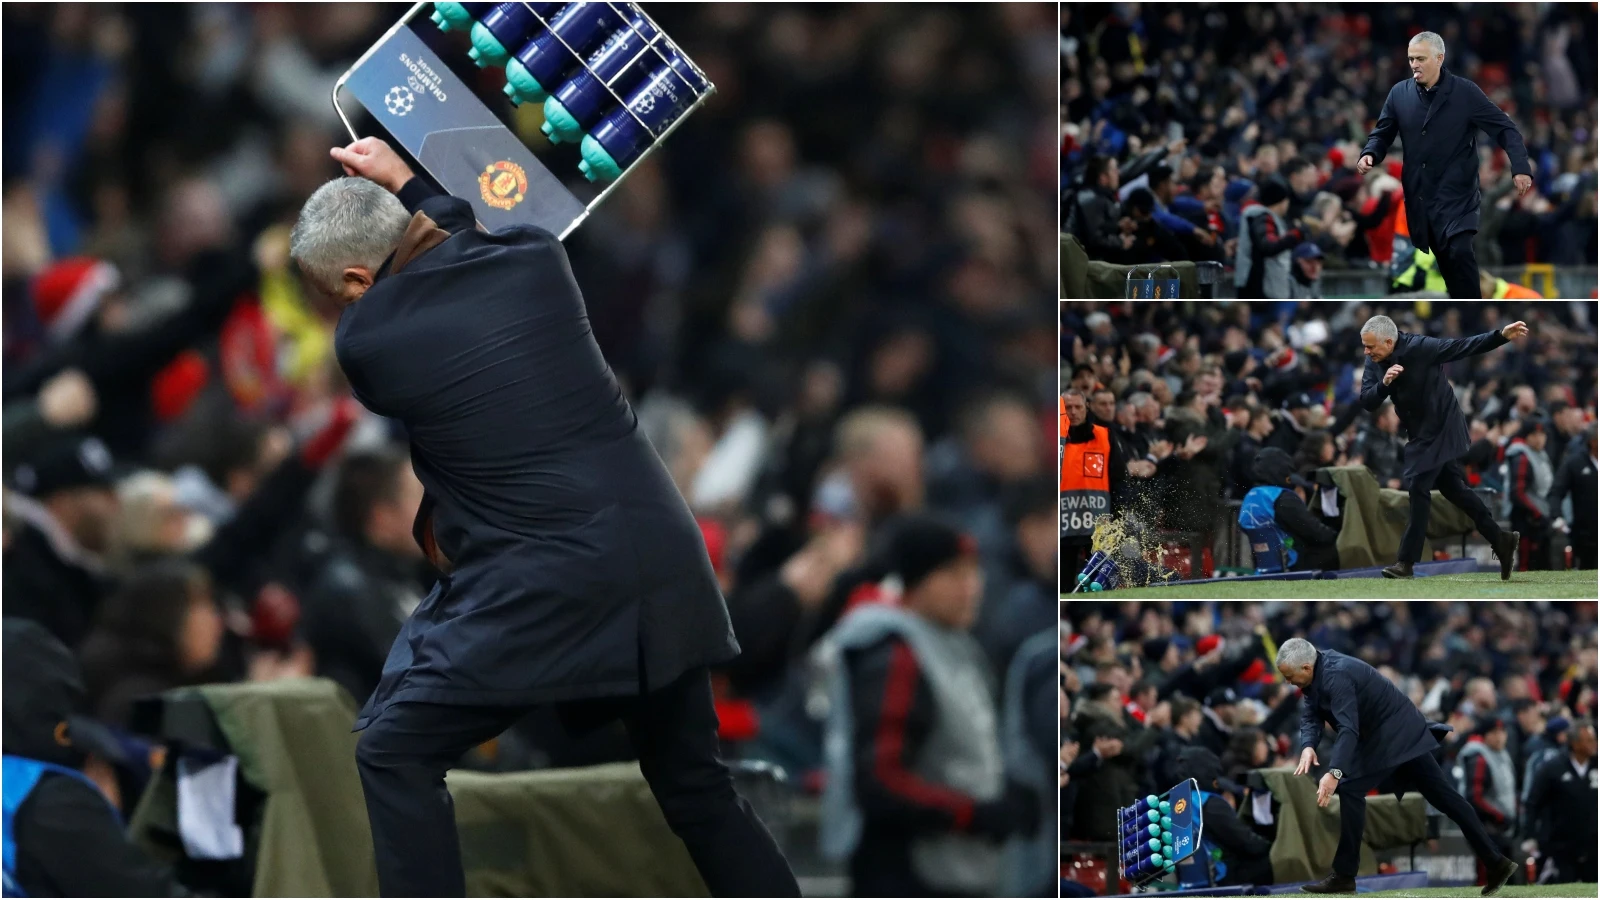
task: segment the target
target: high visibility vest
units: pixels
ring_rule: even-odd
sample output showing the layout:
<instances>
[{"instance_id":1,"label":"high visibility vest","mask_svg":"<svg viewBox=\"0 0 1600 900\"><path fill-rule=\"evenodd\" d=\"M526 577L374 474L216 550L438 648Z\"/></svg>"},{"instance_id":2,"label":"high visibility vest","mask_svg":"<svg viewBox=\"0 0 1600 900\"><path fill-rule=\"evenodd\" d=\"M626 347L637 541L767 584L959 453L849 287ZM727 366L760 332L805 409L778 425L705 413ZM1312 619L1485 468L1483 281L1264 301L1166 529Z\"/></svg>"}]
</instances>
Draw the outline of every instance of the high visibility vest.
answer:
<instances>
[{"instance_id":1,"label":"high visibility vest","mask_svg":"<svg viewBox=\"0 0 1600 900\"><path fill-rule=\"evenodd\" d=\"M1432 252L1413 248L1409 263L1394 277L1392 282L1395 287L1410 290L1423 290L1441 292L1447 292L1446 282ZM1424 274L1424 283L1419 287L1409 287L1418 271ZM1391 269L1399 268L1407 260L1401 255L1397 254L1395 262Z\"/></svg>"},{"instance_id":2,"label":"high visibility vest","mask_svg":"<svg viewBox=\"0 0 1600 900\"><path fill-rule=\"evenodd\" d=\"M1092 425L1093 439L1083 443L1066 442L1066 422L1063 418L1060 490L1060 524L1062 537L1092 535L1096 516L1109 514L1109 474L1111 441L1109 431L1104 426Z\"/></svg>"},{"instance_id":3,"label":"high visibility vest","mask_svg":"<svg viewBox=\"0 0 1600 900\"><path fill-rule=\"evenodd\" d=\"M1495 288L1492 299L1542 299L1542 295L1537 292L1519 285L1509 283L1506 279L1495 277Z\"/></svg>"}]
</instances>

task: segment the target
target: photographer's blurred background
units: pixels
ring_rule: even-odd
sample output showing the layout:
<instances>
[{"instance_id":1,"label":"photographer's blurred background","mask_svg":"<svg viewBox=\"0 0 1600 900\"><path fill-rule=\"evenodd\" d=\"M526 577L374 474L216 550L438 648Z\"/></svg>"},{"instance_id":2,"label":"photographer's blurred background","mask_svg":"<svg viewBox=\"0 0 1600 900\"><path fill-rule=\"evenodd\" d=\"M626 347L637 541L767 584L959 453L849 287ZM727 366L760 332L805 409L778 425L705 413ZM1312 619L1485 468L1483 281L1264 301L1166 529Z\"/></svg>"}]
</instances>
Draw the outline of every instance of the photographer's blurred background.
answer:
<instances>
[{"instance_id":1,"label":"photographer's blurred background","mask_svg":"<svg viewBox=\"0 0 1600 900\"><path fill-rule=\"evenodd\" d=\"M1355 172L1362 148L1392 85L1408 78L1404 52L1408 37L1428 29L1444 37L1448 70L1471 80L1518 123L1534 167L1534 190L1517 199L1506 154L1486 138L1479 141L1482 218L1474 247L1481 267L1492 273L1482 295L1495 300L1531 287L1547 297L1593 297L1596 281L1597 35L1593 7L1585 4L1431 4L1065 3L1062 7L1062 233L1078 239L1090 259L1126 264L1184 260L1221 262L1233 286L1243 212L1258 203L1275 209L1300 237L1271 252L1291 252L1292 282L1288 293L1269 293L1255 284L1227 296L1266 298L1373 296L1404 291L1444 291L1432 257L1411 249L1401 199L1402 146L1364 177Z\"/></svg>"},{"instance_id":2,"label":"photographer's blurred background","mask_svg":"<svg viewBox=\"0 0 1600 900\"><path fill-rule=\"evenodd\" d=\"M980 605L973 628L998 710L1020 645L1054 623L1052 287L1057 259L1050 221L1057 161L1048 109L1058 87L1054 5L705 5L645 6L714 80L718 91L567 243L595 333L650 437L700 521L745 653L721 677L724 734L731 757L781 763L797 801L788 829L814 830L824 774L812 652L851 606L917 589L904 573L928 574L967 554L930 552L916 529L934 523L971 537L981 579L960 581L958 601ZM139 698L184 685L308 676L332 677L359 702L374 686L393 637L432 579L410 532L420 494L399 429L354 405L331 352L336 313L303 294L287 259L287 230L305 197L339 171L327 148L347 141L329 100L334 79L409 7L403 4L6 5L4 12L4 615L37 620L76 654L84 672L84 712L126 731ZM497 772L620 760L628 744L615 731L570 740L552 716L536 716L463 764ZM803 875L838 876L805 846L788 847ZM1023 819L1002 814L988 826L997 845ZM118 774L134 790L149 776L148 761ZM542 139L526 111L511 120L528 141ZM468 82L492 78L460 59ZM112 873L96 893L126 892Z\"/></svg>"}]
</instances>

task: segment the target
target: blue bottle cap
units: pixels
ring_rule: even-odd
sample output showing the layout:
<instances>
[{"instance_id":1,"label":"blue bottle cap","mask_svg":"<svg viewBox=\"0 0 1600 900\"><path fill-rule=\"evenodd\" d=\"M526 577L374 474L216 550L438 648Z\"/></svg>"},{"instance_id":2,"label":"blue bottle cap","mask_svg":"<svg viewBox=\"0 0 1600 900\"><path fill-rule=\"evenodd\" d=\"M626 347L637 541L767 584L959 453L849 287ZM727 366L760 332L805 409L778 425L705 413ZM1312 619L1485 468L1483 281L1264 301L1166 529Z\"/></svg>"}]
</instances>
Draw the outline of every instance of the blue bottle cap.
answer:
<instances>
[{"instance_id":1,"label":"blue bottle cap","mask_svg":"<svg viewBox=\"0 0 1600 900\"><path fill-rule=\"evenodd\" d=\"M1147 826L1147 832L1153 837L1157 837L1161 835L1161 831L1158 825Z\"/></svg>"},{"instance_id":2,"label":"blue bottle cap","mask_svg":"<svg viewBox=\"0 0 1600 900\"><path fill-rule=\"evenodd\" d=\"M506 63L505 71L509 88L512 87L524 102L542 102L549 96L548 92L520 61L513 58Z\"/></svg>"},{"instance_id":3,"label":"blue bottle cap","mask_svg":"<svg viewBox=\"0 0 1600 900\"><path fill-rule=\"evenodd\" d=\"M553 143L579 143L584 135L583 127L570 113L565 105L554 96L545 99L544 107L545 123L542 129Z\"/></svg>"},{"instance_id":4,"label":"blue bottle cap","mask_svg":"<svg viewBox=\"0 0 1600 900\"><path fill-rule=\"evenodd\" d=\"M1173 824L1172 819L1168 816L1161 816L1159 819L1160 824L1166 829L1172 828Z\"/></svg>"},{"instance_id":5,"label":"blue bottle cap","mask_svg":"<svg viewBox=\"0 0 1600 900\"><path fill-rule=\"evenodd\" d=\"M1162 800L1159 805L1159 809L1164 813L1169 813L1171 809L1170 801Z\"/></svg>"},{"instance_id":6,"label":"blue bottle cap","mask_svg":"<svg viewBox=\"0 0 1600 900\"><path fill-rule=\"evenodd\" d=\"M1145 797L1145 802L1149 805L1153 806L1157 805L1160 801L1157 795L1152 794Z\"/></svg>"}]
</instances>

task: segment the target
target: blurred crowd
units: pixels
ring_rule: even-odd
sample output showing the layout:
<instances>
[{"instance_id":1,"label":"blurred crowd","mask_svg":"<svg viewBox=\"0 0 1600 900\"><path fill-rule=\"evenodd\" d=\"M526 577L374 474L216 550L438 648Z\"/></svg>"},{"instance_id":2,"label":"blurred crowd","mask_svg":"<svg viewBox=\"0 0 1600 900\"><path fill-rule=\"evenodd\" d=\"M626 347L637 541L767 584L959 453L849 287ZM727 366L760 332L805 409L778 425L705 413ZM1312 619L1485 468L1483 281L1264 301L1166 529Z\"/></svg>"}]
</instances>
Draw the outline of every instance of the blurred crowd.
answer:
<instances>
[{"instance_id":1,"label":"blurred crowd","mask_svg":"<svg viewBox=\"0 0 1600 900\"><path fill-rule=\"evenodd\" d=\"M1381 487L1402 488L1404 436L1391 403L1370 414L1357 406L1365 363L1358 331L1371 315L1389 315L1403 331L1455 339L1497 330L1520 316L1532 332L1495 351L1444 366L1466 412L1471 447L1463 462L1470 484L1496 492L1491 511L1525 535L1518 565L1528 568L1594 568L1599 535L1595 526L1596 310L1594 302L1548 303L1511 308L1489 303L1348 303L1061 303L1061 383L1069 416L1083 399L1082 421L1106 426L1112 439L1110 478L1112 513L1127 511L1166 530L1199 533L1208 555L1216 533L1227 528L1225 500L1239 500L1260 481L1255 463L1264 449L1275 448L1287 455L1284 475L1315 482L1319 468L1365 464ZM1076 575L1087 552L1087 541L1063 542L1063 574ZM1330 549L1340 523L1318 507L1307 530L1323 532ZM1293 488L1309 504L1307 487Z\"/></svg>"},{"instance_id":2,"label":"blurred crowd","mask_svg":"<svg viewBox=\"0 0 1600 900\"><path fill-rule=\"evenodd\" d=\"M1046 110L1056 91L1052 6L937 7L710 4L650 8L659 22L705 70L718 91L567 243L595 333L650 437L700 522L745 654L719 676L726 721L760 722L737 736L737 755L783 761L813 790L821 771L820 722L806 711L805 660L851 605L917 586L883 582L920 549L902 537L929 519L969 537L980 577L960 582L997 704L1018 646L1052 624L1056 549L1048 463L1053 382L1049 305L1056 264L1049 215L1056 162ZM374 687L391 641L434 577L411 535L420 493L399 427L356 406L331 351L336 313L303 293L287 259L287 232L306 196L339 172L327 148L349 142L329 102L333 81L409 7L405 4L8 5L5 11L4 293L5 616L35 619L78 655L93 716L126 729L136 699L179 685L318 674L338 680L359 703ZM568 740L552 718L535 716L472 765L500 770L606 761L627 752L620 732ZM462 55L455 72L495 96L499 85Z\"/></svg>"},{"instance_id":3,"label":"blurred crowd","mask_svg":"<svg viewBox=\"0 0 1600 900\"><path fill-rule=\"evenodd\" d=\"M1115 809L1201 773L1214 774L1229 808L1250 809L1246 790L1253 770L1293 767L1299 756L1301 691L1281 679L1274 667L1273 648L1293 637L1364 660L1393 682L1429 720L1452 726L1442 744L1443 766L1505 852L1535 859L1540 883L1594 879L1597 807L1594 780L1596 677L1596 609L1594 603L1302 602L1063 603L1060 665L1062 834L1067 841L1115 840ZM1271 883L1271 866L1265 864L1275 829L1252 816L1222 816L1216 829L1208 806L1205 835L1219 844L1230 869L1250 876L1224 883ZM1325 759L1331 731L1317 754ZM1573 768L1583 777L1562 779Z\"/></svg>"},{"instance_id":4,"label":"blurred crowd","mask_svg":"<svg viewBox=\"0 0 1600 900\"><path fill-rule=\"evenodd\" d=\"M1062 232L1076 235L1091 258L1126 264L1176 260L1214 260L1240 272L1260 271L1262 260L1286 254L1291 276L1288 285L1242 283L1243 297L1320 297L1323 267L1388 269L1393 291L1442 289L1433 258L1410 247L1402 199L1403 146L1365 176L1356 174L1360 151L1391 86L1409 77L1404 58L1407 37L1429 29L1445 38L1447 70L1473 81L1518 124L1534 167L1534 190L1516 199L1506 154L1486 139L1479 142L1482 217L1474 248L1483 268L1539 262L1571 266L1596 265L1596 24L1590 10L1573 4L1430 4L1419 20L1416 7L1379 4L1117 3L1062 6ZM1490 280L1483 286L1485 299L1516 295L1523 287ZM1249 213L1254 206L1270 209L1275 217Z\"/></svg>"}]
</instances>

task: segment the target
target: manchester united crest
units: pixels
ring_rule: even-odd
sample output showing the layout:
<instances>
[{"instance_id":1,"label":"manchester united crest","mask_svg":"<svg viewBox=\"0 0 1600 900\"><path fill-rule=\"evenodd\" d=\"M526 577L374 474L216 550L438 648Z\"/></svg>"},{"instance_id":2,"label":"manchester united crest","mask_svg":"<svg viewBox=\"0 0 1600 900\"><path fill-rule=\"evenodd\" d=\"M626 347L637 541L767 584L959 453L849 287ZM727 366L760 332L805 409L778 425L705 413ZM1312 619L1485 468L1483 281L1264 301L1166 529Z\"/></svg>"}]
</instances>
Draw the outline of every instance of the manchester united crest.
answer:
<instances>
[{"instance_id":1,"label":"manchester united crest","mask_svg":"<svg viewBox=\"0 0 1600 900\"><path fill-rule=\"evenodd\" d=\"M528 185L524 169L514 162L502 160L489 164L478 177L478 181L482 198L490 206L503 210L510 210L524 199Z\"/></svg>"}]
</instances>

